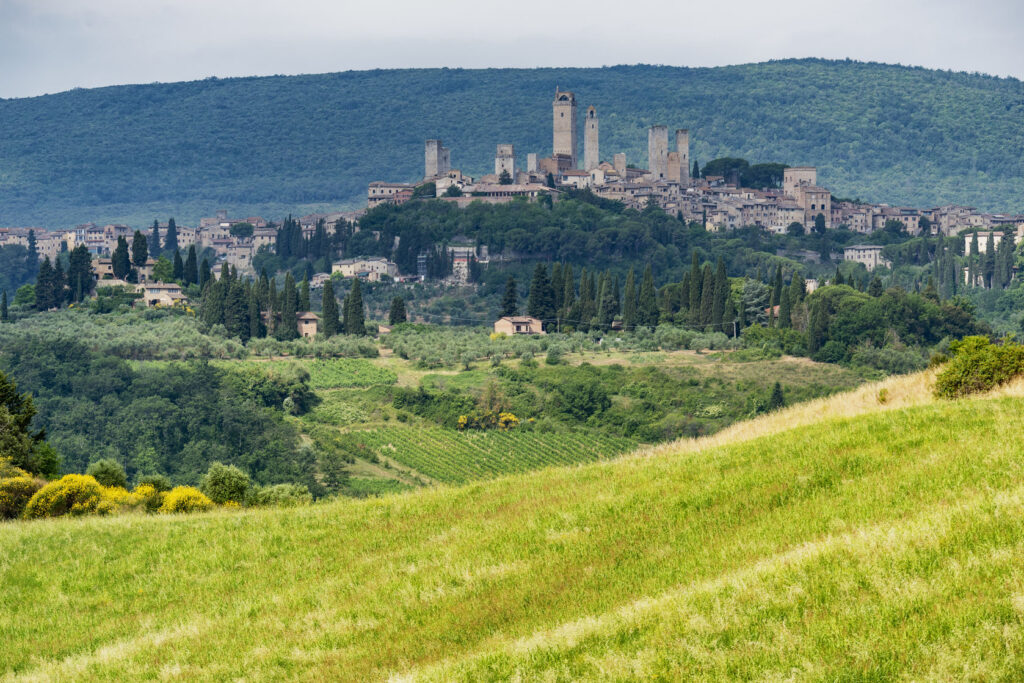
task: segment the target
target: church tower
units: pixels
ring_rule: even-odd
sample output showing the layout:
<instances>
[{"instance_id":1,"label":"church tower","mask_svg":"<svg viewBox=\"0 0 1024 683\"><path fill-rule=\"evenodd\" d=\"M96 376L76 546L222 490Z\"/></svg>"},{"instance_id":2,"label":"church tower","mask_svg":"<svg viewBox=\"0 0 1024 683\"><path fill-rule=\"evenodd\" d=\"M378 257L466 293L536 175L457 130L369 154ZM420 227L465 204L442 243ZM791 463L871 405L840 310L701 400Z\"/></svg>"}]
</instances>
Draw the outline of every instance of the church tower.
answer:
<instances>
[{"instance_id":1,"label":"church tower","mask_svg":"<svg viewBox=\"0 0 1024 683\"><path fill-rule=\"evenodd\" d=\"M600 163L599 149L598 122L595 108L591 105L587 110L585 121L584 160L584 165L583 170L589 171L597 167Z\"/></svg>"},{"instance_id":2,"label":"church tower","mask_svg":"<svg viewBox=\"0 0 1024 683\"><path fill-rule=\"evenodd\" d=\"M574 93L566 91L560 91L556 88L555 98L553 104L553 155L565 155L571 159L571 168L577 168L577 113Z\"/></svg>"}]
</instances>

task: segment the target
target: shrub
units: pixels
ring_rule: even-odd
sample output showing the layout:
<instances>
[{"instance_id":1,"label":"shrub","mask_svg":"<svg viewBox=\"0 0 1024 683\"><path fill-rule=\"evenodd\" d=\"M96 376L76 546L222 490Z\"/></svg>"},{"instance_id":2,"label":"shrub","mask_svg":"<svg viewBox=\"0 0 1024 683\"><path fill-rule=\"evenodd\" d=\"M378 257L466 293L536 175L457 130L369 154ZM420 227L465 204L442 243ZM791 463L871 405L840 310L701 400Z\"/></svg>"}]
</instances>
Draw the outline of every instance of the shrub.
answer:
<instances>
[{"instance_id":1,"label":"shrub","mask_svg":"<svg viewBox=\"0 0 1024 683\"><path fill-rule=\"evenodd\" d=\"M248 498L247 504L251 506L293 507L307 505L312 503L313 498L306 485L296 484L279 484L272 486L263 487L257 486L252 488Z\"/></svg>"},{"instance_id":2,"label":"shrub","mask_svg":"<svg viewBox=\"0 0 1024 683\"><path fill-rule=\"evenodd\" d=\"M950 345L951 359L938 374L935 389L936 396L942 398L957 398L973 393L987 391L1008 381L1024 373L1024 346L1007 340L1000 344L993 344L988 338L979 336L969 336Z\"/></svg>"},{"instance_id":3,"label":"shrub","mask_svg":"<svg viewBox=\"0 0 1024 683\"><path fill-rule=\"evenodd\" d=\"M103 486L110 487L127 488L127 476L122 466L115 460L109 458L96 461L90 464L85 473L92 477Z\"/></svg>"},{"instance_id":4,"label":"shrub","mask_svg":"<svg viewBox=\"0 0 1024 683\"><path fill-rule=\"evenodd\" d=\"M157 492L165 492L171 490L173 486L169 477L162 474L149 474L139 476L136 483L137 489L147 485L152 487Z\"/></svg>"},{"instance_id":5,"label":"shrub","mask_svg":"<svg viewBox=\"0 0 1024 683\"><path fill-rule=\"evenodd\" d=\"M165 495L159 511L165 514L188 513L207 511L214 507L214 502L196 488L185 486L177 486Z\"/></svg>"},{"instance_id":6,"label":"shrub","mask_svg":"<svg viewBox=\"0 0 1024 683\"><path fill-rule=\"evenodd\" d=\"M144 483L138 485L133 492L133 495L136 499L145 509L149 513L154 513L158 511L163 503L163 497L162 492L153 485L149 483Z\"/></svg>"},{"instance_id":7,"label":"shrub","mask_svg":"<svg viewBox=\"0 0 1024 683\"><path fill-rule=\"evenodd\" d=\"M48 483L36 492L29 501L23 515L28 518L56 517L66 515L82 515L95 512L102 497L103 488L93 476L72 474L63 477L59 480Z\"/></svg>"},{"instance_id":8,"label":"shrub","mask_svg":"<svg viewBox=\"0 0 1024 683\"><path fill-rule=\"evenodd\" d=\"M237 467L216 462L211 465L202 480L200 488L214 503L223 504L229 501L240 502L244 501L250 485L249 476Z\"/></svg>"},{"instance_id":9,"label":"shrub","mask_svg":"<svg viewBox=\"0 0 1024 683\"><path fill-rule=\"evenodd\" d=\"M0 519L14 519L21 516L31 498L45 483L41 480L24 475L4 479L0 479Z\"/></svg>"}]
</instances>

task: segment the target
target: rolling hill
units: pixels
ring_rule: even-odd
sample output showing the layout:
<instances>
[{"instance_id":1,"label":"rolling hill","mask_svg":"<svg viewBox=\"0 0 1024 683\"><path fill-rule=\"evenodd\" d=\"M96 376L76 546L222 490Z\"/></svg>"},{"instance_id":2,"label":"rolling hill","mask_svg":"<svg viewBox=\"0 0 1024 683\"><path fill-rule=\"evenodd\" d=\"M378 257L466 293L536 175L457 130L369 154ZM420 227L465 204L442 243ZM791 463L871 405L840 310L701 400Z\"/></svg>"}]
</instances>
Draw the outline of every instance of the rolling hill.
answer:
<instances>
[{"instance_id":1,"label":"rolling hill","mask_svg":"<svg viewBox=\"0 0 1024 683\"><path fill-rule=\"evenodd\" d=\"M930 373L892 379L742 423L706 440L684 441L618 460L358 502L341 502L300 509L217 513L180 518L130 516L11 524L0 535L0 669L11 679L98 680L114 678L422 680L737 679L1013 679L1024 668L1024 585L1021 574L1024 497L1019 435L1024 386L1021 382L984 397L950 403L929 399Z\"/></svg>"},{"instance_id":2,"label":"rolling hill","mask_svg":"<svg viewBox=\"0 0 1024 683\"><path fill-rule=\"evenodd\" d=\"M423 140L439 136L452 151L453 166L478 175L491 169L496 143L511 142L522 157L528 152L551 153L550 102L555 86L574 90L582 106L596 105L600 117L602 157L625 150L631 163L646 164L646 127L657 123L691 129L692 157L702 163L721 156L819 166L821 181L839 196L920 205L967 203L991 210L1022 212L1024 191L1024 84L1019 80L870 63L811 59L711 68L624 66L597 69L385 70L285 77L239 78L85 89L31 98L0 100L0 225L64 226L86 221L125 221L139 226L172 215L188 224L222 206L235 215L264 214L271 218L326 207L363 206L369 180L412 181L422 176Z\"/></svg>"}]
</instances>

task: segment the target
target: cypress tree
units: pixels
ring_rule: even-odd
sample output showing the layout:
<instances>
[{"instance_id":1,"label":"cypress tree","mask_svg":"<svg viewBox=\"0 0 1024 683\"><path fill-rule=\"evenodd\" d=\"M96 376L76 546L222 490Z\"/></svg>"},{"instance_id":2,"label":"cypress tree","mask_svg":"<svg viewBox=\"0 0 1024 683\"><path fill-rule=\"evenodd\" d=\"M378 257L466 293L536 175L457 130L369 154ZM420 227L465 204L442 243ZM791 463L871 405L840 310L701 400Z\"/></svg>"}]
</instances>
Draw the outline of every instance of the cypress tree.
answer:
<instances>
[{"instance_id":1,"label":"cypress tree","mask_svg":"<svg viewBox=\"0 0 1024 683\"><path fill-rule=\"evenodd\" d=\"M278 339L283 340L292 340L298 338L297 315L298 298L294 279L289 271L285 278L284 288L282 298L281 321L275 332Z\"/></svg>"},{"instance_id":2,"label":"cypress tree","mask_svg":"<svg viewBox=\"0 0 1024 683\"><path fill-rule=\"evenodd\" d=\"M164 250L169 251L179 251L179 246L175 220L173 217L168 219L168 226L164 241Z\"/></svg>"},{"instance_id":3,"label":"cypress tree","mask_svg":"<svg viewBox=\"0 0 1024 683\"><path fill-rule=\"evenodd\" d=\"M974 232L971 239L969 255L972 257L977 257L979 254L979 246L978 233Z\"/></svg>"},{"instance_id":4,"label":"cypress tree","mask_svg":"<svg viewBox=\"0 0 1024 683\"><path fill-rule=\"evenodd\" d=\"M808 353L814 354L824 346L826 339L828 324L828 315L824 308L825 304L821 299L811 305L810 318L808 324Z\"/></svg>"},{"instance_id":5,"label":"cypress tree","mask_svg":"<svg viewBox=\"0 0 1024 683\"><path fill-rule=\"evenodd\" d=\"M245 286L240 280L231 279L226 283L225 290L226 294L224 302L224 324L230 337L237 337L244 343L248 340L251 327L249 318L248 303L248 297L245 291Z\"/></svg>"},{"instance_id":6,"label":"cypress tree","mask_svg":"<svg viewBox=\"0 0 1024 683\"><path fill-rule=\"evenodd\" d=\"M779 382L775 382L768 403L768 410L771 411L776 410L785 406L785 401L783 392Z\"/></svg>"},{"instance_id":7,"label":"cypress tree","mask_svg":"<svg viewBox=\"0 0 1024 683\"><path fill-rule=\"evenodd\" d=\"M131 248L131 256L132 264L137 268L141 268L145 266L149 255L149 250L146 238L141 231L136 230L133 236Z\"/></svg>"},{"instance_id":8,"label":"cypress tree","mask_svg":"<svg viewBox=\"0 0 1024 683\"><path fill-rule=\"evenodd\" d=\"M838 285L845 284L841 271L837 268L836 273L833 284Z\"/></svg>"},{"instance_id":9,"label":"cypress tree","mask_svg":"<svg viewBox=\"0 0 1024 683\"><path fill-rule=\"evenodd\" d=\"M576 303L575 283L572 265L566 264L563 269L563 292L561 298L562 306L561 313L562 317L571 317L571 310Z\"/></svg>"},{"instance_id":10,"label":"cypress tree","mask_svg":"<svg viewBox=\"0 0 1024 683\"><path fill-rule=\"evenodd\" d=\"M333 284L329 278L324 284L322 296L322 333L325 338L330 338L338 333L339 323L339 318L337 300L334 293Z\"/></svg>"},{"instance_id":11,"label":"cypress tree","mask_svg":"<svg viewBox=\"0 0 1024 683\"><path fill-rule=\"evenodd\" d=\"M552 267L550 280L554 297L554 306L556 312L562 309L563 304L562 299L564 291L564 287L563 272L561 264L556 262Z\"/></svg>"},{"instance_id":12,"label":"cypress tree","mask_svg":"<svg viewBox=\"0 0 1024 683\"><path fill-rule=\"evenodd\" d=\"M784 288L781 295L781 299L779 309L778 327L782 329L787 329L792 327L791 310L791 296L789 288Z\"/></svg>"},{"instance_id":13,"label":"cypress tree","mask_svg":"<svg viewBox=\"0 0 1024 683\"><path fill-rule=\"evenodd\" d=\"M365 314L363 301L361 293L361 285L358 278L353 278L353 285L351 290L347 299L346 307L348 315L348 320L346 330L347 334L362 336L366 334L365 325Z\"/></svg>"},{"instance_id":14,"label":"cypress tree","mask_svg":"<svg viewBox=\"0 0 1024 683\"><path fill-rule=\"evenodd\" d=\"M698 163L695 158L692 169L691 177L695 179L700 178L700 168Z\"/></svg>"},{"instance_id":15,"label":"cypress tree","mask_svg":"<svg viewBox=\"0 0 1024 683\"><path fill-rule=\"evenodd\" d=\"M985 285L988 289L992 287L995 273L995 250L993 232L990 231L986 241L986 251L982 263L982 272Z\"/></svg>"},{"instance_id":16,"label":"cypress tree","mask_svg":"<svg viewBox=\"0 0 1024 683\"><path fill-rule=\"evenodd\" d=\"M660 314L657 304L652 271L651 267L648 263L644 271L640 291L638 297L638 308L637 317L638 323L653 328L658 325Z\"/></svg>"},{"instance_id":17,"label":"cypress tree","mask_svg":"<svg viewBox=\"0 0 1024 683\"><path fill-rule=\"evenodd\" d=\"M211 268L208 259L204 258L199 269L199 278L198 283L201 290L205 289L207 283L211 280L212 276Z\"/></svg>"},{"instance_id":18,"label":"cypress tree","mask_svg":"<svg viewBox=\"0 0 1024 683\"><path fill-rule=\"evenodd\" d=\"M541 320L546 329L556 318L556 312L554 306L554 293L548 275L548 268L542 263L538 263L535 268L528 296L527 309L529 315Z\"/></svg>"},{"instance_id":19,"label":"cypress tree","mask_svg":"<svg viewBox=\"0 0 1024 683\"><path fill-rule=\"evenodd\" d=\"M783 277L781 264L776 269L770 304L773 307L781 303L781 296L783 285Z\"/></svg>"},{"instance_id":20,"label":"cypress tree","mask_svg":"<svg viewBox=\"0 0 1024 683\"><path fill-rule=\"evenodd\" d=\"M598 304L598 317L600 325L605 329L610 328L612 322L617 312L617 302L614 296L614 286L609 273L605 273L602 277L599 291Z\"/></svg>"},{"instance_id":21,"label":"cypress tree","mask_svg":"<svg viewBox=\"0 0 1024 683\"><path fill-rule=\"evenodd\" d=\"M625 285L624 296L622 306L622 319L624 331L632 331L636 327L638 313L637 302L637 295L634 271L632 268L628 272Z\"/></svg>"},{"instance_id":22,"label":"cypress tree","mask_svg":"<svg viewBox=\"0 0 1024 683\"><path fill-rule=\"evenodd\" d=\"M127 242L124 237L118 237L116 246L111 258L112 260L112 269L114 277L118 279L126 279L131 268L131 264Z\"/></svg>"},{"instance_id":23,"label":"cypress tree","mask_svg":"<svg viewBox=\"0 0 1024 683\"><path fill-rule=\"evenodd\" d=\"M30 268L36 268L39 261L39 256L37 246L37 242L34 229L29 229L27 240L28 258L28 263Z\"/></svg>"},{"instance_id":24,"label":"cypress tree","mask_svg":"<svg viewBox=\"0 0 1024 683\"><path fill-rule=\"evenodd\" d=\"M182 282L184 277L184 265L181 258L179 250L175 250L172 269L172 276L174 280Z\"/></svg>"},{"instance_id":25,"label":"cypress tree","mask_svg":"<svg viewBox=\"0 0 1024 683\"><path fill-rule=\"evenodd\" d=\"M40 311L45 311L58 305L58 299L56 290L58 281L56 272L48 256L39 264L35 288L36 304L36 309Z\"/></svg>"},{"instance_id":26,"label":"cypress tree","mask_svg":"<svg viewBox=\"0 0 1024 683\"><path fill-rule=\"evenodd\" d=\"M186 284L198 284L199 278L197 257L195 245L190 245L184 265L183 277ZM222 268L222 275L226 272L226 268Z\"/></svg>"},{"instance_id":27,"label":"cypress tree","mask_svg":"<svg viewBox=\"0 0 1024 683\"><path fill-rule=\"evenodd\" d=\"M407 321L407 316L404 298L397 296L392 299L389 315L389 324L393 326Z\"/></svg>"},{"instance_id":28,"label":"cypress tree","mask_svg":"<svg viewBox=\"0 0 1024 683\"><path fill-rule=\"evenodd\" d=\"M248 305L249 323L249 339L266 337L266 331L262 316L257 287L254 286L249 289L249 301Z\"/></svg>"},{"instance_id":29,"label":"cypress tree","mask_svg":"<svg viewBox=\"0 0 1024 683\"><path fill-rule=\"evenodd\" d=\"M699 258L696 250L693 250L691 256L691 265L689 283L689 288L688 305L690 322L696 325L699 321L702 287L702 275L700 267Z\"/></svg>"},{"instance_id":30,"label":"cypress tree","mask_svg":"<svg viewBox=\"0 0 1024 683\"><path fill-rule=\"evenodd\" d=\"M161 252L161 245L159 229L159 224L157 220L154 220L152 230L148 242L149 246L150 256L155 259L158 258Z\"/></svg>"},{"instance_id":31,"label":"cypress tree","mask_svg":"<svg viewBox=\"0 0 1024 683\"><path fill-rule=\"evenodd\" d=\"M9 322L8 300L8 296L7 291L8 290L4 289L0 298L0 322Z\"/></svg>"},{"instance_id":32,"label":"cypress tree","mask_svg":"<svg viewBox=\"0 0 1024 683\"><path fill-rule=\"evenodd\" d=\"M881 279L876 274L871 280L866 292L871 296L876 298L882 295L883 291L883 287Z\"/></svg>"},{"instance_id":33,"label":"cypress tree","mask_svg":"<svg viewBox=\"0 0 1024 683\"><path fill-rule=\"evenodd\" d=\"M723 331L723 326L726 304L730 294L730 287L724 263L720 256L716 264L714 298L711 323L714 327L715 331Z\"/></svg>"},{"instance_id":34,"label":"cypress tree","mask_svg":"<svg viewBox=\"0 0 1024 683\"><path fill-rule=\"evenodd\" d=\"M712 324L714 306L715 290L714 276L710 264L705 264L702 273L702 286L701 299L699 313L699 325L703 327Z\"/></svg>"},{"instance_id":35,"label":"cypress tree","mask_svg":"<svg viewBox=\"0 0 1024 683\"><path fill-rule=\"evenodd\" d=\"M502 301L502 316L514 316L518 314L518 296L515 278L510 276L507 280L504 295Z\"/></svg>"},{"instance_id":36,"label":"cypress tree","mask_svg":"<svg viewBox=\"0 0 1024 683\"><path fill-rule=\"evenodd\" d=\"M310 311L310 291L308 279L303 279L299 287L299 309L304 312Z\"/></svg>"}]
</instances>

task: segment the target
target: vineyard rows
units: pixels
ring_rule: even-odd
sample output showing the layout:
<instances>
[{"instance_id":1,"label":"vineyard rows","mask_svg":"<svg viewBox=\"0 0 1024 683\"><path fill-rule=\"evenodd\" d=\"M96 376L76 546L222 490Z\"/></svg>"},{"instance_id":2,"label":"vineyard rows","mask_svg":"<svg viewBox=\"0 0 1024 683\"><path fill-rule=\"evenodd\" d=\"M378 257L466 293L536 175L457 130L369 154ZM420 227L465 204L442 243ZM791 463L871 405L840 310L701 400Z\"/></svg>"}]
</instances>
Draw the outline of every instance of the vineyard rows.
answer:
<instances>
[{"instance_id":1,"label":"vineyard rows","mask_svg":"<svg viewBox=\"0 0 1024 683\"><path fill-rule=\"evenodd\" d=\"M627 438L579 433L540 433L523 430L462 432L436 427L421 428L391 427L377 430L356 433L360 441L372 451L416 470L440 482L459 483L540 469L546 467L591 462L612 457L634 449L638 443Z\"/></svg>"}]
</instances>

